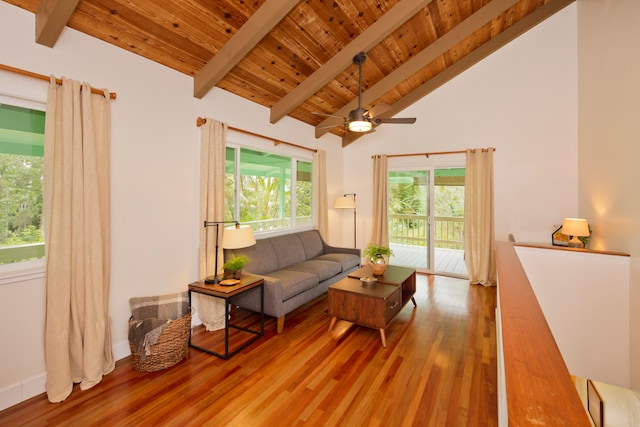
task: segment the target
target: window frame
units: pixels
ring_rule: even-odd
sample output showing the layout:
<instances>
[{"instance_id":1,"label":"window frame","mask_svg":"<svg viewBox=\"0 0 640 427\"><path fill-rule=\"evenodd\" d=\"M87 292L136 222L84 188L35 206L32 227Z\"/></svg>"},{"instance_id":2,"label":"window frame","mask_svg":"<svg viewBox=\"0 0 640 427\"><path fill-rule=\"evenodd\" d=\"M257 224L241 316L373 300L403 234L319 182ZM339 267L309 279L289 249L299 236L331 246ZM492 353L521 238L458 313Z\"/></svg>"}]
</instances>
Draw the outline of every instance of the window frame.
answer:
<instances>
[{"instance_id":1,"label":"window frame","mask_svg":"<svg viewBox=\"0 0 640 427\"><path fill-rule=\"evenodd\" d=\"M290 226L271 230L259 231L253 231L257 238L287 234L302 231L311 230L315 227L317 219L314 192L316 191L312 178L311 183L312 187L311 206L311 222L300 225L296 222L297 204L297 196L296 192L297 176L297 167L299 161L310 163L312 168L314 167L313 160L313 154L307 151L280 145L271 149L265 149L264 141L253 141L250 139L243 141L239 134L228 136L226 148L230 148L235 150L235 196L236 203L233 209L235 218L238 218L239 212L239 205L237 202L240 189L238 185L240 169L240 150L247 149L275 155L288 157L291 162L291 187Z\"/></svg>"}]
</instances>

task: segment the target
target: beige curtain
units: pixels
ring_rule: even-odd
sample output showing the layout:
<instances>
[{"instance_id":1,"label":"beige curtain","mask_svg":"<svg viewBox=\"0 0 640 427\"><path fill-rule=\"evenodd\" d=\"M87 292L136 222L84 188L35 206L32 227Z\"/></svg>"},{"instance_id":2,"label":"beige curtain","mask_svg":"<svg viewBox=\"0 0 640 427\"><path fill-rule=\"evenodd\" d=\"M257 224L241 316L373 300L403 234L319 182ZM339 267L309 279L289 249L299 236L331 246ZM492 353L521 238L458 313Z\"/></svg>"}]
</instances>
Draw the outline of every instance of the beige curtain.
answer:
<instances>
[{"instance_id":1,"label":"beige curtain","mask_svg":"<svg viewBox=\"0 0 640 427\"><path fill-rule=\"evenodd\" d=\"M224 192L227 124L208 118L201 128L200 173L200 274L201 278L216 274L220 271L223 261L223 249L219 247L218 260L218 271L215 270L216 227L203 227L204 221L224 221ZM224 305L220 299L198 295L198 316L208 330L216 330L224 327ZM224 224L220 224L218 242L222 242Z\"/></svg>"},{"instance_id":2,"label":"beige curtain","mask_svg":"<svg viewBox=\"0 0 640 427\"><path fill-rule=\"evenodd\" d=\"M313 184L316 210L317 220L317 229L325 241L329 241L328 212L327 179L326 178L326 152L322 150L317 150L313 155L312 180Z\"/></svg>"},{"instance_id":3,"label":"beige curtain","mask_svg":"<svg viewBox=\"0 0 640 427\"><path fill-rule=\"evenodd\" d=\"M66 79L59 86L52 77L48 91L45 132L44 207L44 223L46 246L46 316L45 335L46 391L50 402L60 402L70 395L74 383L79 383L82 390L90 388L101 381L102 377L112 371L115 366L112 350L111 321L108 311L111 259L110 228L110 113L109 94L101 95L92 94L89 85Z\"/></svg>"},{"instance_id":4,"label":"beige curtain","mask_svg":"<svg viewBox=\"0 0 640 427\"><path fill-rule=\"evenodd\" d=\"M388 237L388 203L387 198L388 176L388 160L386 155L376 155L374 158L373 193L373 219L371 243L381 246L388 246L389 242Z\"/></svg>"},{"instance_id":5,"label":"beige curtain","mask_svg":"<svg viewBox=\"0 0 640 427\"><path fill-rule=\"evenodd\" d=\"M480 284L484 286L494 286L496 282L496 266L494 224L493 148L485 149L467 149L466 154L465 205L464 237L465 257L469 278L471 284Z\"/></svg>"}]
</instances>

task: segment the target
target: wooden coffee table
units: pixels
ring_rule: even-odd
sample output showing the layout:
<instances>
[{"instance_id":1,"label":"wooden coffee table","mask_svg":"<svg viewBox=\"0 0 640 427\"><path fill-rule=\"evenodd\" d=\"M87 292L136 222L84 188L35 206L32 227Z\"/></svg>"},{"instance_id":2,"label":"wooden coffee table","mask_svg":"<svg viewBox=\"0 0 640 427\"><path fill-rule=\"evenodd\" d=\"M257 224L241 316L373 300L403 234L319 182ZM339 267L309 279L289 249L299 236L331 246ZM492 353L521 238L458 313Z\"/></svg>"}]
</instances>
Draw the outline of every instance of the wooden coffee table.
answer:
<instances>
[{"instance_id":1,"label":"wooden coffee table","mask_svg":"<svg viewBox=\"0 0 640 427\"><path fill-rule=\"evenodd\" d=\"M328 313L332 317L329 328L330 332L339 318L363 326L379 330L382 344L386 349L386 340L385 329L388 325L410 299L416 307L414 296L415 291L415 270L403 267L388 266L384 276L375 276L379 281L369 284L365 284L358 278L371 275L370 266L366 266L347 277L328 287Z\"/></svg>"},{"instance_id":2,"label":"wooden coffee table","mask_svg":"<svg viewBox=\"0 0 640 427\"><path fill-rule=\"evenodd\" d=\"M379 276L374 276L372 272L371 265L367 264L358 270L349 274L348 277L357 278L359 279L366 276L372 276L377 279L377 283L381 283L399 286L402 288L402 306L404 307L409 300L411 300L414 306L417 307L414 296L416 289L416 270L412 268L390 265L388 265L383 275Z\"/></svg>"}]
</instances>

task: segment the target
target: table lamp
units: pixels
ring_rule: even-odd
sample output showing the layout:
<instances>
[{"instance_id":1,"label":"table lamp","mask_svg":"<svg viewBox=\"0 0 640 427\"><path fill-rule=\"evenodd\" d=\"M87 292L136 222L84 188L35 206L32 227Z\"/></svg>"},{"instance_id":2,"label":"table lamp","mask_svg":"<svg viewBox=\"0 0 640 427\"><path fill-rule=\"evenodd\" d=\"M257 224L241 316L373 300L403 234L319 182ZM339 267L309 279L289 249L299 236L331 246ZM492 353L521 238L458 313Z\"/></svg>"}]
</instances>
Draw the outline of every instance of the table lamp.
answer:
<instances>
[{"instance_id":1,"label":"table lamp","mask_svg":"<svg viewBox=\"0 0 640 427\"><path fill-rule=\"evenodd\" d=\"M563 222L562 230L562 234L570 236L570 239L568 243L569 247L579 248L583 248L584 246L583 242L577 237L585 237L590 235L588 223L586 219L574 218L565 218Z\"/></svg>"},{"instance_id":2,"label":"table lamp","mask_svg":"<svg viewBox=\"0 0 640 427\"><path fill-rule=\"evenodd\" d=\"M220 283L220 279L217 277L218 271L219 234L219 227L221 224L234 223L234 227L224 229L224 233L222 241L222 245L223 249L235 249L247 247L254 245L256 242L251 227L247 226L242 226L236 221L204 221L204 227L212 226L216 226L215 249L215 260L214 275L205 278L205 283L210 284L216 284Z\"/></svg>"}]
</instances>

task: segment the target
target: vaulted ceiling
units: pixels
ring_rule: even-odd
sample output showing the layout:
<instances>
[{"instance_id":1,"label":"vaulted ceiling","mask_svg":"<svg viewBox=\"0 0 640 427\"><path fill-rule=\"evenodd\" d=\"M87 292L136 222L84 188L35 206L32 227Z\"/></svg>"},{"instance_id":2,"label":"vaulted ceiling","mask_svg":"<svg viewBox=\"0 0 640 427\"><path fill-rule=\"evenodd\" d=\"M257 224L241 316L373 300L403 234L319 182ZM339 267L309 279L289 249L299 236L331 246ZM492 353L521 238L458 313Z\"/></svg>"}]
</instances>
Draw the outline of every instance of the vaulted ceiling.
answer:
<instances>
[{"instance_id":1,"label":"vaulted ceiling","mask_svg":"<svg viewBox=\"0 0 640 427\"><path fill-rule=\"evenodd\" d=\"M361 135L346 130L344 117L358 106L358 66L353 63L354 55L365 51L368 59L362 64L363 108L374 110L377 118L392 117L518 36L574 1L568 0L213 0L4 0L9 3L33 12L36 42L54 48L65 25L193 77L195 97L201 98L218 87L270 108L272 124L287 115L315 126L317 138L328 131L343 137L344 147Z\"/></svg>"}]
</instances>

